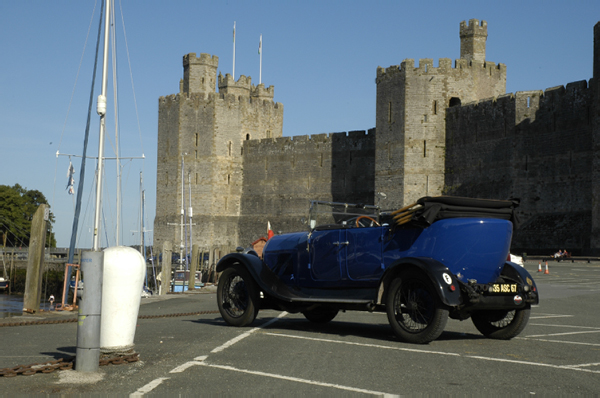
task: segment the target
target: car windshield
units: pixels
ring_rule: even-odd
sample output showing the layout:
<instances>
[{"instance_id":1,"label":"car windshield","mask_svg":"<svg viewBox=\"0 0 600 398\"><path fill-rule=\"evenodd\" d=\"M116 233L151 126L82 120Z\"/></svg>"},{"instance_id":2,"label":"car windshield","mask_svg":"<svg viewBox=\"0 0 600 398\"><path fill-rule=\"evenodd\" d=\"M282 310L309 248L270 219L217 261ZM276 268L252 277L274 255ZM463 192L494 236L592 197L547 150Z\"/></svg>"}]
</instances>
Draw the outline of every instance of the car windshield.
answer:
<instances>
[{"instance_id":1,"label":"car windshield","mask_svg":"<svg viewBox=\"0 0 600 398\"><path fill-rule=\"evenodd\" d=\"M353 222L359 217L363 216L367 216L379 222L380 210L379 206L329 202L311 201L309 216L309 225L311 230L318 226L335 224L343 226Z\"/></svg>"}]
</instances>

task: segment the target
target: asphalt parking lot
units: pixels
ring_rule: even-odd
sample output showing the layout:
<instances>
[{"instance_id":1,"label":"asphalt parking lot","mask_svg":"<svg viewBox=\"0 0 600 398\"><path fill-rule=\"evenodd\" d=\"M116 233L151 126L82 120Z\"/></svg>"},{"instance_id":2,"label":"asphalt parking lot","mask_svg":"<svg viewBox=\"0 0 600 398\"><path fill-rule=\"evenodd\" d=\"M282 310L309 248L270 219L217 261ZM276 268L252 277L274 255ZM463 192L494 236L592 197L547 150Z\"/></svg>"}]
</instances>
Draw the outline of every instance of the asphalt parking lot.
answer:
<instances>
[{"instance_id":1,"label":"asphalt parking lot","mask_svg":"<svg viewBox=\"0 0 600 398\"><path fill-rule=\"evenodd\" d=\"M549 263L549 274L537 272L538 263L530 261L525 265L537 282L541 297L540 305L533 308L529 324L521 335L510 341L489 340L480 335L470 321L449 321L446 330L439 339L427 345L412 345L398 341L394 336L384 314L350 312L342 313L327 325L316 325L306 321L302 315L262 310L253 327L237 328L226 326L218 314L139 320L136 333L136 348L142 361L134 364L101 367L100 371L87 377L72 371L1 380L0 395L15 391L23 393L81 393L96 392L135 395L173 395L177 394L220 395L347 395L478 394L563 394L596 395L600 389L600 312L597 304L600 298L600 263ZM141 312L185 312L191 307L201 310L216 309L215 294L198 294L146 302ZM49 340L48 349L38 354L56 357L57 353L74 351L76 325L47 325L44 334ZM26 339L37 327L0 328L4 341L9 343L15 339ZM18 359L0 355L0 367Z\"/></svg>"}]
</instances>

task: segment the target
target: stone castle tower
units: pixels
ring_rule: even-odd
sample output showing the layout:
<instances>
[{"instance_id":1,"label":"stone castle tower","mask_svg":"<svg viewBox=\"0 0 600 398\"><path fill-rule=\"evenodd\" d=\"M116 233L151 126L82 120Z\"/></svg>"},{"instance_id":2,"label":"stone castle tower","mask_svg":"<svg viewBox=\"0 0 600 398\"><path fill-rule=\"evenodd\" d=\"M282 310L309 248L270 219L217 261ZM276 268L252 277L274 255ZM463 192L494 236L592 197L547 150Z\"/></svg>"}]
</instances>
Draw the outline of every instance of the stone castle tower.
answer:
<instances>
[{"instance_id":1,"label":"stone castle tower","mask_svg":"<svg viewBox=\"0 0 600 398\"><path fill-rule=\"evenodd\" d=\"M444 183L446 108L503 94L506 90L506 66L485 61L487 26L486 21L471 19L468 24L460 22L461 55L452 68L450 59L440 58L438 67L433 67L433 59L421 59L417 68L412 59L406 59L400 65L377 69L376 135L375 191L385 193L386 199L378 196L375 203L387 208L399 207L415 202L419 197L441 195Z\"/></svg>"},{"instance_id":2,"label":"stone castle tower","mask_svg":"<svg viewBox=\"0 0 600 398\"><path fill-rule=\"evenodd\" d=\"M182 207L182 179L184 183L183 193L186 212L191 205L193 216L193 242L207 248L230 248L238 245L238 219L241 207L243 142L247 140L282 136L283 105L273 102L274 86L266 88L263 84L251 85L251 78L242 75L237 81L229 74L217 77L218 57L204 54L189 53L182 58L184 71L179 94L159 98L158 144L157 163L157 204L154 228L154 246L161 249L164 241L171 241L176 252L182 240L180 224ZM214 90L217 83L219 91Z\"/></svg>"}]
</instances>

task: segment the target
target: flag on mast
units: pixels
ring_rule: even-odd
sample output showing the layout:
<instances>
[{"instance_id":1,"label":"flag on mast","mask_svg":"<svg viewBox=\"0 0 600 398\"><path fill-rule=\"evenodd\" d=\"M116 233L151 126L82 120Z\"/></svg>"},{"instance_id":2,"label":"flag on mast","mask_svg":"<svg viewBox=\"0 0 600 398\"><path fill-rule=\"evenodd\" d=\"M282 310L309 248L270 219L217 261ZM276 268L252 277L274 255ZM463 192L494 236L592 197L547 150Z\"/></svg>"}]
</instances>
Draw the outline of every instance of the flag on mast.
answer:
<instances>
[{"instance_id":1,"label":"flag on mast","mask_svg":"<svg viewBox=\"0 0 600 398\"><path fill-rule=\"evenodd\" d=\"M236 27L236 23L234 20L233 31L233 68L232 75L235 82L235 45Z\"/></svg>"},{"instance_id":2,"label":"flag on mast","mask_svg":"<svg viewBox=\"0 0 600 398\"><path fill-rule=\"evenodd\" d=\"M68 179L67 192L72 195L75 193L74 188L74 174L75 172L74 167L71 162L70 162L67 175Z\"/></svg>"},{"instance_id":3,"label":"flag on mast","mask_svg":"<svg viewBox=\"0 0 600 398\"><path fill-rule=\"evenodd\" d=\"M262 33L260 36L259 42L259 46L258 53L260 57L259 70L259 84L263 83L262 82Z\"/></svg>"}]
</instances>

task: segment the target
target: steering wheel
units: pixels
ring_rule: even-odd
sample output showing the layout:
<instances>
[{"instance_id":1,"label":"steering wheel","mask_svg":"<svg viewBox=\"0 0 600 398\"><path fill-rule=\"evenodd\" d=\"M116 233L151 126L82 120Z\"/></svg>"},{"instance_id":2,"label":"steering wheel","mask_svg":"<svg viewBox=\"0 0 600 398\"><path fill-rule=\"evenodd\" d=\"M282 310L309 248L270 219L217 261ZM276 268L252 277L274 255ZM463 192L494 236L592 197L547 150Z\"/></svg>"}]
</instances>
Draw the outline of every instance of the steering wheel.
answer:
<instances>
[{"instance_id":1,"label":"steering wheel","mask_svg":"<svg viewBox=\"0 0 600 398\"><path fill-rule=\"evenodd\" d=\"M363 216L359 216L356 220L356 227L359 227L364 226L358 222L361 220L362 219L367 219L369 220L377 226L380 226L380 224L374 219L368 216L364 215Z\"/></svg>"}]
</instances>

